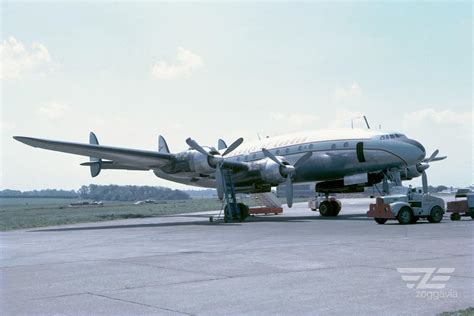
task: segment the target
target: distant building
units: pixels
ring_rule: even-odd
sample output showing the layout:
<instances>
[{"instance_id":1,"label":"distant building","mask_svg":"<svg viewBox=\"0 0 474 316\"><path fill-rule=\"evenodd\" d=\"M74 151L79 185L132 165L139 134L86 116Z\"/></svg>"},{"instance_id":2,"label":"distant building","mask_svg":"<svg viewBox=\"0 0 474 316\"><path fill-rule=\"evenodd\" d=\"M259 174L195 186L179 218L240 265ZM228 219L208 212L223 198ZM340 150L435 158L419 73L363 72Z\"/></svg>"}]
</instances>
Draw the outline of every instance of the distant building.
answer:
<instances>
[{"instance_id":1,"label":"distant building","mask_svg":"<svg viewBox=\"0 0 474 316\"><path fill-rule=\"evenodd\" d=\"M217 191L214 189L203 189L199 190L182 190L186 193L192 198L194 199L207 198L216 198L217 196Z\"/></svg>"},{"instance_id":2,"label":"distant building","mask_svg":"<svg viewBox=\"0 0 474 316\"><path fill-rule=\"evenodd\" d=\"M307 183L305 184L293 184L293 196L296 198L300 198L313 197L315 194L314 187L315 183ZM286 184L282 184L278 186L276 191L277 197L286 197Z\"/></svg>"}]
</instances>

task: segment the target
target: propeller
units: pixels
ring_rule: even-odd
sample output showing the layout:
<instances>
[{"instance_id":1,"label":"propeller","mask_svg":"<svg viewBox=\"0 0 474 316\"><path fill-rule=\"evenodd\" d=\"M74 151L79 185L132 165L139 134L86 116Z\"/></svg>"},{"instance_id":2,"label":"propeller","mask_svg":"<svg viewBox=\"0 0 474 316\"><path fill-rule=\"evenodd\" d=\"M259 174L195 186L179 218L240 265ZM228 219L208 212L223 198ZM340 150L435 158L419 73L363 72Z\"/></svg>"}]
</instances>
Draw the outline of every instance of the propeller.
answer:
<instances>
[{"instance_id":1,"label":"propeller","mask_svg":"<svg viewBox=\"0 0 474 316\"><path fill-rule=\"evenodd\" d=\"M422 160L422 162L428 163L434 161L439 161L447 158L447 156L437 157L439 151L437 148L431 155L431 156Z\"/></svg>"},{"instance_id":2,"label":"propeller","mask_svg":"<svg viewBox=\"0 0 474 316\"><path fill-rule=\"evenodd\" d=\"M293 189L292 178L296 171L296 169L312 156L312 152L308 152L301 157L296 161L294 165L292 165L287 162L282 160L278 157L272 154L271 152L264 148L261 149L264 155L279 165L280 169L280 174L286 178L285 186L286 192L287 205L291 208L293 203Z\"/></svg>"},{"instance_id":3,"label":"propeller","mask_svg":"<svg viewBox=\"0 0 474 316\"><path fill-rule=\"evenodd\" d=\"M236 140L229 146L225 150L222 154L214 150L212 151L208 151L201 146L194 140L190 138L186 139L186 143L193 149L199 152L208 157L209 164L216 169L215 175L216 183L217 194L220 200L222 199L224 194L224 181L222 173L222 167L225 159L224 157L233 151L242 144L243 138L241 137Z\"/></svg>"},{"instance_id":4,"label":"propeller","mask_svg":"<svg viewBox=\"0 0 474 316\"><path fill-rule=\"evenodd\" d=\"M437 148L430 156L430 157L424 159L418 164L416 166L417 171L421 173L422 181L422 185L423 191L424 193L428 193L428 182L426 172L424 171L430 167L429 162L439 161L447 158L447 156L437 157L438 153L439 155L439 151Z\"/></svg>"}]
</instances>

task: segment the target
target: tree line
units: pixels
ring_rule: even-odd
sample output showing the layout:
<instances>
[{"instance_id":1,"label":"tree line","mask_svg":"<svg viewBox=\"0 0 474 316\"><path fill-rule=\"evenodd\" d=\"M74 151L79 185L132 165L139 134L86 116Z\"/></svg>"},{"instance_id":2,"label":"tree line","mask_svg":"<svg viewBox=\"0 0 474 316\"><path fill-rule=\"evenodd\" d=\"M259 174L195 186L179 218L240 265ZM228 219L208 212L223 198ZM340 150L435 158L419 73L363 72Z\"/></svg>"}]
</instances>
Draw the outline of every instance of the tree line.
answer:
<instances>
[{"instance_id":1,"label":"tree line","mask_svg":"<svg viewBox=\"0 0 474 316\"><path fill-rule=\"evenodd\" d=\"M92 184L87 186L83 186L78 190L61 190L51 189L27 191L11 190L0 190L0 197L17 198L23 197L36 198L75 198L95 200L120 201L133 201L150 199L159 200L178 200L187 199L191 198L188 194L182 191L163 187L145 186L133 186L129 185L125 186L113 185L96 185Z\"/></svg>"}]
</instances>

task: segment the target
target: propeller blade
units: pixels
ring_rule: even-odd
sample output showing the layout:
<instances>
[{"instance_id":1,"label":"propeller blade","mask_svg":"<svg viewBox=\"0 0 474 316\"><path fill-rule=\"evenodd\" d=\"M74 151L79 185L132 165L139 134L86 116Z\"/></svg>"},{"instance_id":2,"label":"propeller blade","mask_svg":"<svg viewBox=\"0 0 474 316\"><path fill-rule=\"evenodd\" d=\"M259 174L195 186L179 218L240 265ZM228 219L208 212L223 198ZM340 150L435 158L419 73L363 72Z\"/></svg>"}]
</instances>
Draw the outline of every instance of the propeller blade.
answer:
<instances>
[{"instance_id":1,"label":"propeller blade","mask_svg":"<svg viewBox=\"0 0 474 316\"><path fill-rule=\"evenodd\" d=\"M242 144L243 140L242 136L241 138L239 138L235 141L229 146L226 149L222 155L223 156L227 155L228 154L234 150Z\"/></svg>"},{"instance_id":2,"label":"propeller blade","mask_svg":"<svg viewBox=\"0 0 474 316\"><path fill-rule=\"evenodd\" d=\"M293 203L293 188L291 176L288 176L285 185L286 190L286 194L287 204L290 209L291 208Z\"/></svg>"},{"instance_id":3,"label":"propeller blade","mask_svg":"<svg viewBox=\"0 0 474 316\"><path fill-rule=\"evenodd\" d=\"M284 166L284 164L275 156L269 151L267 149L263 148L262 147L262 151L266 157L267 157L276 163L281 166Z\"/></svg>"},{"instance_id":4,"label":"propeller blade","mask_svg":"<svg viewBox=\"0 0 474 316\"><path fill-rule=\"evenodd\" d=\"M429 162L433 160L438 155L439 151L437 148L431 155L429 158L426 158L422 161L426 162Z\"/></svg>"},{"instance_id":5,"label":"propeller blade","mask_svg":"<svg viewBox=\"0 0 474 316\"><path fill-rule=\"evenodd\" d=\"M427 176L425 171L423 171L422 174L422 183L423 193L428 193L428 183Z\"/></svg>"},{"instance_id":6,"label":"propeller blade","mask_svg":"<svg viewBox=\"0 0 474 316\"><path fill-rule=\"evenodd\" d=\"M215 175L216 183L217 194L219 199L222 200L224 195L224 182L222 174L221 168L219 165L216 169Z\"/></svg>"},{"instance_id":7,"label":"propeller blade","mask_svg":"<svg viewBox=\"0 0 474 316\"><path fill-rule=\"evenodd\" d=\"M308 152L301 157L295 162L294 167L296 168L300 166L305 162L312 156L312 152Z\"/></svg>"},{"instance_id":8,"label":"propeller blade","mask_svg":"<svg viewBox=\"0 0 474 316\"><path fill-rule=\"evenodd\" d=\"M194 149L199 152L207 156L211 156L210 155L204 148L200 146L197 142L190 138L188 138L187 140L186 138L186 143L193 149Z\"/></svg>"},{"instance_id":9,"label":"propeller blade","mask_svg":"<svg viewBox=\"0 0 474 316\"><path fill-rule=\"evenodd\" d=\"M441 157L436 157L431 160L431 162L443 160L447 158L447 156L443 156Z\"/></svg>"}]
</instances>

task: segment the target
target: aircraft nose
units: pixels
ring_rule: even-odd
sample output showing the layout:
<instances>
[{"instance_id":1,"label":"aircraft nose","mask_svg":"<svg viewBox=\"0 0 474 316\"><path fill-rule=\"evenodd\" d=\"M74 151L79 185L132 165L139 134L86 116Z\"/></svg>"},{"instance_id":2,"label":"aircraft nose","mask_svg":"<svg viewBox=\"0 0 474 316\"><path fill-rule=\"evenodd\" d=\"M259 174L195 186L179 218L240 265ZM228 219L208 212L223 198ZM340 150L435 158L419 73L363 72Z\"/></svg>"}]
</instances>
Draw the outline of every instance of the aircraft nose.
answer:
<instances>
[{"instance_id":1,"label":"aircraft nose","mask_svg":"<svg viewBox=\"0 0 474 316\"><path fill-rule=\"evenodd\" d=\"M415 140L411 139L405 139L404 141L416 147L420 150L420 154L419 159L420 161L424 159L426 156L426 151L423 145L419 142Z\"/></svg>"}]
</instances>

